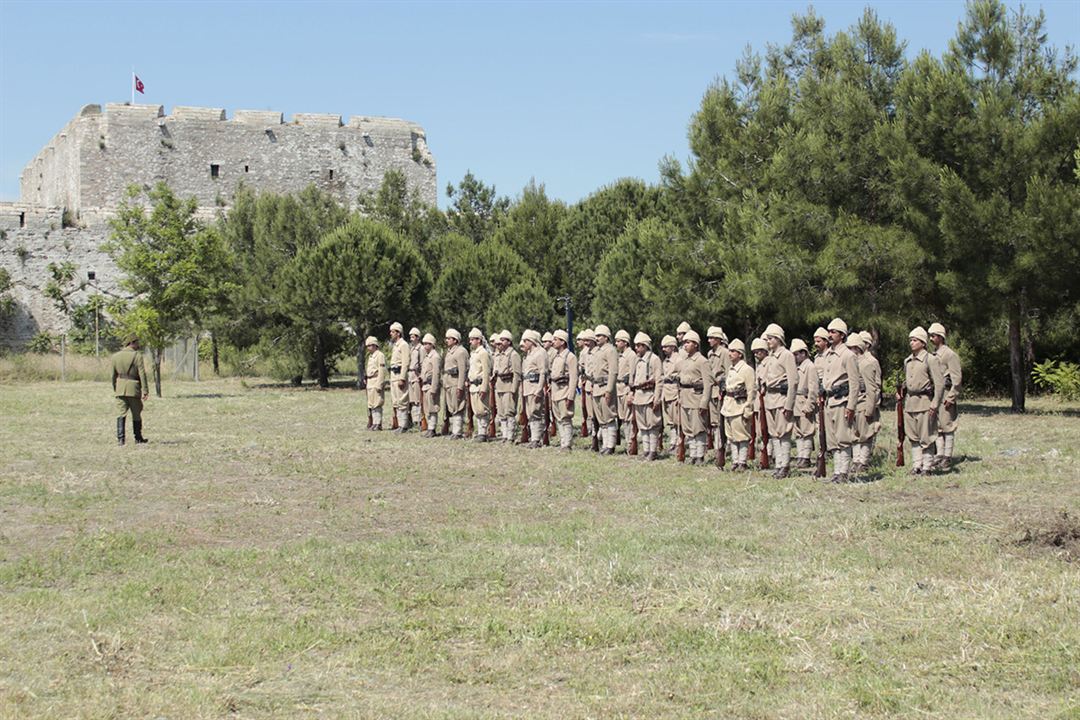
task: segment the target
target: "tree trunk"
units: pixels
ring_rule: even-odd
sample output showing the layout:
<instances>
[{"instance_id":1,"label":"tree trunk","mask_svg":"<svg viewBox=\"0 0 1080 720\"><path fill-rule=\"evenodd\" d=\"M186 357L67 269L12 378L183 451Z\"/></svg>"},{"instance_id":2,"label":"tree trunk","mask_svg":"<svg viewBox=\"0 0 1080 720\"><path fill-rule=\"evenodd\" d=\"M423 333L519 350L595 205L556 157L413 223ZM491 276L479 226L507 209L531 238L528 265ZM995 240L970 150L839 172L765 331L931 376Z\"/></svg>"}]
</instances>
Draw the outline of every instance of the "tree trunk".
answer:
<instances>
[{"instance_id":1,"label":"tree trunk","mask_svg":"<svg viewBox=\"0 0 1080 720\"><path fill-rule=\"evenodd\" d=\"M328 377L323 336L321 332L316 332L316 338L315 359L317 375L317 379L319 387L324 389L329 387Z\"/></svg>"},{"instance_id":2,"label":"tree trunk","mask_svg":"<svg viewBox=\"0 0 1080 720\"><path fill-rule=\"evenodd\" d=\"M212 363L214 376L220 376L219 355L219 350L216 338L216 334L211 334Z\"/></svg>"},{"instance_id":3,"label":"tree trunk","mask_svg":"<svg viewBox=\"0 0 1080 720\"><path fill-rule=\"evenodd\" d=\"M1016 300L1009 310L1009 323L1008 327L1012 400L1011 411L1017 413L1025 413L1025 378L1024 363L1021 333L1021 308L1020 301Z\"/></svg>"},{"instance_id":4,"label":"tree trunk","mask_svg":"<svg viewBox=\"0 0 1080 720\"><path fill-rule=\"evenodd\" d=\"M161 398L162 394L161 387L161 366L163 350L159 348L155 348L152 352L153 362L153 372L155 387L156 397Z\"/></svg>"},{"instance_id":5,"label":"tree trunk","mask_svg":"<svg viewBox=\"0 0 1080 720\"><path fill-rule=\"evenodd\" d=\"M357 339L356 359L357 365L356 390L361 390L365 389L366 383L365 364L365 353L366 349L364 343L364 337L360 335Z\"/></svg>"}]
</instances>

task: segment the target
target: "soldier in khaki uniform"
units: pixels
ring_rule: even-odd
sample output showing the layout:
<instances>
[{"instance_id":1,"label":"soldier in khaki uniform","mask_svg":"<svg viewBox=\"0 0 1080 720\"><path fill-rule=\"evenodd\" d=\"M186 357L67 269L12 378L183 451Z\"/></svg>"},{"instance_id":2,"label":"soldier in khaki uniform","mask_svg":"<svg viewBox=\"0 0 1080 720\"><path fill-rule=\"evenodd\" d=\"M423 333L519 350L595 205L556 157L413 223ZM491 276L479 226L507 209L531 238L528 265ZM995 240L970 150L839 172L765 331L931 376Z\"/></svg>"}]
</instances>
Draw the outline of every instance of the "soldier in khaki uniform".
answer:
<instances>
[{"instance_id":1,"label":"soldier in khaki uniform","mask_svg":"<svg viewBox=\"0 0 1080 720\"><path fill-rule=\"evenodd\" d=\"M148 384L144 358L138 337L129 335L125 347L111 356L112 374L112 384L117 410L116 430L118 445L123 446L126 440L126 417L129 410L132 415L133 432L136 445L149 442L142 436L142 420L141 415L143 404L148 398Z\"/></svg>"},{"instance_id":2,"label":"soldier in khaki uniform","mask_svg":"<svg viewBox=\"0 0 1080 720\"><path fill-rule=\"evenodd\" d=\"M635 334L634 343L636 358L632 371L631 384L632 395L630 401L640 439L639 458L648 461L656 461L659 450L659 440L663 426L662 403L663 386L662 365L661 360L651 350L651 338L643 332Z\"/></svg>"},{"instance_id":3,"label":"soldier in khaki uniform","mask_svg":"<svg viewBox=\"0 0 1080 720\"><path fill-rule=\"evenodd\" d=\"M556 351L553 345L553 332L548 331L543 334L541 339L543 348L548 358L548 367L551 368L551 363L555 355Z\"/></svg>"},{"instance_id":4,"label":"soldier in khaki uniform","mask_svg":"<svg viewBox=\"0 0 1080 720\"><path fill-rule=\"evenodd\" d=\"M574 402L579 379L577 358L569 351L568 344L569 335L562 329L553 332L553 346L554 354L550 369L550 379L552 410L557 427L560 440L560 451L569 452L572 447L574 432Z\"/></svg>"},{"instance_id":5,"label":"soldier in khaki uniform","mask_svg":"<svg viewBox=\"0 0 1080 720\"><path fill-rule=\"evenodd\" d=\"M444 394L444 401L451 439L463 439L464 417L466 410L469 364L469 354L461 345L461 335L455 328L446 330L445 341L447 348L443 361L442 383Z\"/></svg>"},{"instance_id":6,"label":"soldier in khaki uniform","mask_svg":"<svg viewBox=\"0 0 1080 720\"><path fill-rule=\"evenodd\" d=\"M941 366L944 378L944 390L942 407L938 420L938 434L936 468L944 472L950 472L955 440L955 434L958 427L958 406L957 402L962 381L962 370L959 356L946 343L946 331L943 325L935 322L930 325L928 334L936 356Z\"/></svg>"},{"instance_id":7,"label":"soldier in khaki uniform","mask_svg":"<svg viewBox=\"0 0 1080 720\"><path fill-rule=\"evenodd\" d=\"M526 416L529 423L530 437L529 448L534 449L541 447L543 435L547 430L545 396L544 390L548 373L547 354L542 346L541 336L537 331L529 329L523 333L522 341L526 351L526 355L522 362L522 392Z\"/></svg>"},{"instance_id":8,"label":"soldier in khaki uniform","mask_svg":"<svg viewBox=\"0 0 1080 720\"><path fill-rule=\"evenodd\" d=\"M382 431L384 422L382 418L386 387L388 380L385 355L379 347L376 337L370 336L365 339L365 344L369 353L366 363L365 374L366 380L368 408L371 414L373 431Z\"/></svg>"},{"instance_id":9,"label":"soldier in khaki uniform","mask_svg":"<svg viewBox=\"0 0 1080 720\"><path fill-rule=\"evenodd\" d=\"M754 411L754 405L752 395L755 389L755 379L754 370L744 361L745 345L740 339L733 339L728 346L731 363L725 382L725 396L721 411L724 418L726 435L730 447L728 452L732 458L732 471L743 471L748 469L748 456L750 436L750 421Z\"/></svg>"},{"instance_id":10,"label":"soldier in khaki uniform","mask_svg":"<svg viewBox=\"0 0 1080 720\"><path fill-rule=\"evenodd\" d=\"M730 358L727 348L728 337L719 326L711 326L707 332L707 338L710 348L707 357L713 379L713 388L710 400L710 431L716 437L718 442L717 430L722 420L720 412L721 397L723 393L727 372L730 367Z\"/></svg>"},{"instance_id":11,"label":"soldier in khaki uniform","mask_svg":"<svg viewBox=\"0 0 1080 720\"><path fill-rule=\"evenodd\" d=\"M826 354L831 346L830 336L828 331L825 328L819 327L815 330L813 337L813 342L815 349L815 353L812 359L816 371L818 375L818 389L821 390L821 384L823 383L826 364Z\"/></svg>"},{"instance_id":12,"label":"soldier in khaki uniform","mask_svg":"<svg viewBox=\"0 0 1080 720\"><path fill-rule=\"evenodd\" d=\"M583 409L588 415L588 431L590 439L596 434L595 411L593 396L594 384L592 380L592 362L595 349L595 336L592 328L586 328L579 333L578 337L581 342L581 349L578 360L579 376L581 386Z\"/></svg>"},{"instance_id":13,"label":"soldier in khaki uniform","mask_svg":"<svg viewBox=\"0 0 1080 720\"><path fill-rule=\"evenodd\" d=\"M424 356L426 352L421 342L421 331L414 327L409 330L409 344L410 348L408 368L408 388L410 412L410 424L419 428L421 421L421 412L420 397L422 393L420 377Z\"/></svg>"},{"instance_id":14,"label":"soldier in khaki uniform","mask_svg":"<svg viewBox=\"0 0 1080 720\"><path fill-rule=\"evenodd\" d=\"M688 322L684 321L677 326L675 337L677 342L677 359L685 359L687 355L684 344L685 335L693 329Z\"/></svg>"},{"instance_id":15,"label":"soldier in khaki uniform","mask_svg":"<svg viewBox=\"0 0 1080 720\"><path fill-rule=\"evenodd\" d=\"M784 346L785 334L782 327L774 323L767 326L765 336L769 352L762 379L765 412L769 436L770 454L774 460L776 468L773 476L778 479L790 476L791 437L794 430L799 374L794 354Z\"/></svg>"},{"instance_id":16,"label":"soldier in khaki uniform","mask_svg":"<svg viewBox=\"0 0 1080 720\"><path fill-rule=\"evenodd\" d=\"M855 415L858 399L859 375L857 358L845 345L848 332L847 324L840 318L836 318L828 325L831 347L826 351L823 387L826 397L825 413L827 446L834 459L834 474L831 481L840 483L849 481L852 459L852 443L856 441Z\"/></svg>"},{"instance_id":17,"label":"soldier in khaki uniform","mask_svg":"<svg viewBox=\"0 0 1080 720\"><path fill-rule=\"evenodd\" d=\"M389 364L389 374L391 403L398 423L397 433L407 432L411 423L411 417L409 413L408 372L410 349L409 345L403 338L403 326L395 321L390 327L391 354Z\"/></svg>"},{"instance_id":18,"label":"soldier in khaki uniform","mask_svg":"<svg viewBox=\"0 0 1080 720\"><path fill-rule=\"evenodd\" d=\"M487 434L490 414L493 410L490 406L490 385L492 372L491 356L484 346L484 337L481 331L474 327L469 334L469 342L472 348L469 358L468 380L470 400L473 413L475 428L475 441L485 443L488 439Z\"/></svg>"},{"instance_id":19,"label":"soldier in khaki uniform","mask_svg":"<svg viewBox=\"0 0 1080 720\"><path fill-rule=\"evenodd\" d=\"M880 430L881 368L876 358L869 350L867 339L868 333L852 333L847 342L848 347L857 357L860 377L858 402L856 409L856 441L853 447L853 462L851 473L855 475L862 473L869 467L876 438Z\"/></svg>"},{"instance_id":20,"label":"soldier in khaki uniform","mask_svg":"<svg viewBox=\"0 0 1080 720\"><path fill-rule=\"evenodd\" d=\"M707 361L699 352L700 338L696 331L690 330L684 336L684 349L687 356L678 363L680 420L687 445L691 465L703 464L706 446L706 433L708 429L708 404L712 388L712 373Z\"/></svg>"},{"instance_id":21,"label":"soldier in khaki uniform","mask_svg":"<svg viewBox=\"0 0 1080 720\"><path fill-rule=\"evenodd\" d=\"M424 335L422 342L424 350L423 360L420 373L420 382L423 411L427 415L428 430L424 433L424 437L435 437L438 433L439 406L441 399L441 391L442 359L435 347L435 337L429 333Z\"/></svg>"},{"instance_id":22,"label":"soldier in khaki uniform","mask_svg":"<svg viewBox=\"0 0 1080 720\"><path fill-rule=\"evenodd\" d=\"M792 341L790 348L794 355L798 370L798 379L794 417L794 432L796 451L796 468L803 469L811 467L811 458L813 454L815 437L817 433L817 403L819 379L813 363L809 358L808 348L803 340L797 338Z\"/></svg>"},{"instance_id":23,"label":"soldier in khaki uniform","mask_svg":"<svg viewBox=\"0 0 1080 720\"><path fill-rule=\"evenodd\" d=\"M590 355L593 407L600 429L601 455L613 455L616 443L618 402L616 393L619 358L616 349L610 342L611 334L606 325L599 325L594 331L596 347Z\"/></svg>"},{"instance_id":24,"label":"soldier in khaki uniform","mask_svg":"<svg viewBox=\"0 0 1080 720\"><path fill-rule=\"evenodd\" d=\"M517 421L518 405L518 394L520 390L522 367L522 361L519 353L513 346L513 337L509 330L504 330L499 336L499 348L495 356L493 369L495 380L497 425L503 443L513 443Z\"/></svg>"},{"instance_id":25,"label":"soldier in khaki uniform","mask_svg":"<svg viewBox=\"0 0 1080 720\"><path fill-rule=\"evenodd\" d=\"M669 448L677 447L679 439L679 413L678 408L679 386L679 380L677 364L680 358L677 352L677 342L675 338L669 335L663 338L661 342L661 350L663 357L661 362L662 386L661 396L663 404L663 423L670 429Z\"/></svg>"},{"instance_id":26,"label":"soldier in khaki uniform","mask_svg":"<svg viewBox=\"0 0 1080 720\"><path fill-rule=\"evenodd\" d=\"M632 369L638 357L630 346L630 334L625 330L618 330L615 336L615 344L619 359L618 363L617 382L618 426L622 436L624 450L628 451L629 445L628 439L631 431L631 416L633 411L630 401L631 393L630 389Z\"/></svg>"},{"instance_id":27,"label":"soldier in khaki uniform","mask_svg":"<svg viewBox=\"0 0 1080 720\"><path fill-rule=\"evenodd\" d=\"M944 392L944 375L938 358L926 349L929 342L927 332L921 327L916 327L909 335L911 353L905 360L905 405L904 409L906 438L911 442L912 455L911 462L913 475L932 474L935 458L935 446L938 435L938 418Z\"/></svg>"}]
</instances>

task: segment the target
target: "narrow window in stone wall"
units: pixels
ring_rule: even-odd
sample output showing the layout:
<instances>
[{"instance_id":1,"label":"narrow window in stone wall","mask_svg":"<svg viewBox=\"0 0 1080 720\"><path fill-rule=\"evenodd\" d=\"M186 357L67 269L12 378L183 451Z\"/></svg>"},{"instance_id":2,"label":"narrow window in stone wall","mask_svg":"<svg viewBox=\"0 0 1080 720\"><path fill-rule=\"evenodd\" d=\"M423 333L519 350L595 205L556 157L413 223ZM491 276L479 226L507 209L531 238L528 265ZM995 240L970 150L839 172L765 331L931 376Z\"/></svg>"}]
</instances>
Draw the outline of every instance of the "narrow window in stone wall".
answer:
<instances>
[{"instance_id":1,"label":"narrow window in stone wall","mask_svg":"<svg viewBox=\"0 0 1080 720\"><path fill-rule=\"evenodd\" d=\"M219 178L219 164L210 164L210 176L213 178Z\"/></svg>"},{"instance_id":2,"label":"narrow window in stone wall","mask_svg":"<svg viewBox=\"0 0 1080 720\"><path fill-rule=\"evenodd\" d=\"M247 173L249 172L249 167L250 166L246 165L244 167L244 172Z\"/></svg>"},{"instance_id":3,"label":"narrow window in stone wall","mask_svg":"<svg viewBox=\"0 0 1080 720\"><path fill-rule=\"evenodd\" d=\"M21 212L19 216L19 224L20 228L26 227L25 226L25 212Z\"/></svg>"},{"instance_id":4,"label":"narrow window in stone wall","mask_svg":"<svg viewBox=\"0 0 1080 720\"><path fill-rule=\"evenodd\" d=\"M334 178L334 171L333 169L329 169L328 174L328 178L331 182Z\"/></svg>"}]
</instances>

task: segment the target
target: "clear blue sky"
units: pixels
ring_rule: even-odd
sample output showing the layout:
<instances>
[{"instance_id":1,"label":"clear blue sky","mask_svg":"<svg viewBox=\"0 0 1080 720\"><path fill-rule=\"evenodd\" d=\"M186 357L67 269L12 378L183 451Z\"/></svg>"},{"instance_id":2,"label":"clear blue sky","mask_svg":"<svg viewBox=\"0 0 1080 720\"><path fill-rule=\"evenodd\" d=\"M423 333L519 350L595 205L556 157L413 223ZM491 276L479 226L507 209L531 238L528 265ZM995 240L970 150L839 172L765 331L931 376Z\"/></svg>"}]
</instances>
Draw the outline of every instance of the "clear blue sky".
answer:
<instances>
[{"instance_id":1,"label":"clear blue sky","mask_svg":"<svg viewBox=\"0 0 1080 720\"><path fill-rule=\"evenodd\" d=\"M61 2L0 0L0 199L16 200L21 167L85 104L128 101L130 71L134 65L147 90L137 101L165 105L195 105L247 109L397 116L423 124L437 162L440 191L469 170L504 194L516 196L531 177L546 185L549 195L572 202L621 177L634 176L655 183L662 156L687 157L686 128L709 82L730 72L747 44L758 50L790 39L790 16L809 7L807 2L653 3L579 2L489 3L229 2ZM941 53L964 12L962 1L870 2L881 18L893 22L912 56L922 48ZM1080 0L1045 0L1027 7L1045 9L1051 43L1080 46ZM820 1L813 5L831 33L851 26L867 3Z\"/></svg>"}]
</instances>

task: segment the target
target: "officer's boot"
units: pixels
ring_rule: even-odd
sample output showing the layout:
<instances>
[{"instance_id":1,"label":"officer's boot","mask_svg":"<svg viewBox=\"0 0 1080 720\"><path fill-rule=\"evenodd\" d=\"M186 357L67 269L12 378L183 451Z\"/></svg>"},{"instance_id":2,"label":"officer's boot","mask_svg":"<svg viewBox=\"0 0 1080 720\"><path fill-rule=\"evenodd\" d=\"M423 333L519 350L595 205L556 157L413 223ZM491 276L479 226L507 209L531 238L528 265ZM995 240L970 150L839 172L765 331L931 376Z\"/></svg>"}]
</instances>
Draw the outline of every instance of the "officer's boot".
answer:
<instances>
[{"instance_id":1,"label":"officer's boot","mask_svg":"<svg viewBox=\"0 0 1080 720\"><path fill-rule=\"evenodd\" d=\"M142 436L142 424L141 419L133 419L133 430L135 442L138 444L145 444L149 441Z\"/></svg>"},{"instance_id":2,"label":"officer's boot","mask_svg":"<svg viewBox=\"0 0 1080 720\"><path fill-rule=\"evenodd\" d=\"M116 426L117 440L119 446L123 446L125 444L126 434L126 416L122 416L117 418Z\"/></svg>"}]
</instances>

